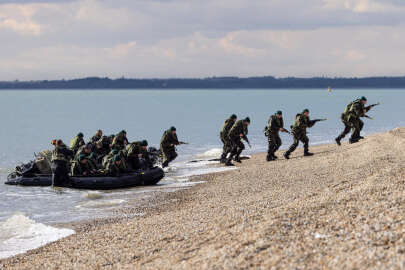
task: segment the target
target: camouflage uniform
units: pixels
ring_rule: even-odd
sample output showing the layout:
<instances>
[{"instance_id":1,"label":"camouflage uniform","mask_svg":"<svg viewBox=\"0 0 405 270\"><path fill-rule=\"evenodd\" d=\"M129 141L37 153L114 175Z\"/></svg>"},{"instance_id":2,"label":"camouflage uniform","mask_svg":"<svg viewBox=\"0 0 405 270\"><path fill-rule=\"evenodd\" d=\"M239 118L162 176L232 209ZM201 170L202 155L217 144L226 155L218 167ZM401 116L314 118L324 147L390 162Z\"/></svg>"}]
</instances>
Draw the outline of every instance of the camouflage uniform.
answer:
<instances>
[{"instance_id":1,"label":"camouflage uniform","mask_svg":"<svg viewBox=\"0 0 405 270\"><path fill-rule=\"evenodd\" d=\"M51 167L52 171L52 182L54 186L60 186L67 185L69 181L69 172L68 165L70 161L71 158L73 158L73 151L69 149L64 145L62 146L56 146L52 153L52 163Z\"/></svg>"},{"instance_id":2,"label":"camouflage uniform","mask_svg":"<svg viewBox=\"0 0 405 270\"><path fill-rule=\"evenodd\" d=\"M91 136L90 142L93 144L97 143L102 137L97 134L99 133L96 133L92 138Z\"/></svg>"},{"instance_id":3,"label":"camouflage uniform","mask_svg":"<svg viewBox=\"0 0 405 270\"><path fill-rule=\"evenodd\" d=\"M78 151L81 146L85 145L85 143L83 137L77 136L71 140L70 144L70 148L74 153L75 155L77 151Z\"/></svg>"},{"instance_id":4,"label":"camouflage uniform","mask_svg":"<svg viewBox=\"0 0 405 270\"><path fill-rule=\"evenodd\" d=\"M163 167L167 167L170 162L174 160L177 156L176 150L175 146L181 144L178 140L177 135L172 133L170 129L165 131L161 139L160 146L162 152L164 156L164 160L162 165ZM170 145L174 144L173 145L173 146Z\"/></svg>"},{"instance_id":5,"label":"camouflage uniform","mask_svg":"<svg viewBox=\"0 0 405 270\"><path fill-rule=\"evenodd\" d=\"M232 159L234 156L236 161L240 161L240 155L245 148L244 143L243 145L241 134L242 134L245 138L248 133L248 130L245 124L244 125L244 120L237 120L230 130L228 135L232 145L231 155L228 159L228 164Z\"/></svg>"},{"instance_id":6,"label":"camouflage uniform","mask_svg":"<svg viewBox=\"0 0 405 270\"><path fill-rule=\"evenodd\" d=\"M294 141L293 143L288 150L285 155L289 156L297 147L300 140L304 145L304 154L307 155L309 154L308 147L309 149L309 140L307 136L306 130L307 128L311 128L315 123L316 122L311 121L309 117L304 115L304 113L302 113L297 115L295 120L292 126L291 127L291 131L294 137Z\"/></svg>"},{"instance_id":7,"label":"camouflage uniform","mask_svg":"<svg viewBox=\"0 0 405 270\"><path fill-rule=\"evenodd\" d=\"M143 149L141 144L143 143L141 141L137 141L126 146L126 156L128 164L129 167L135 170L137 169L146 168L144 169L151 167L151 164L148 151ZM138 154L142 154L142 159L139 158Z\"/></svg>"},{"instance_id":8,"label":"camouflage uniform","mask_svg":"<svg viewBox=\"0 0 405 270\"><path fill-rule=\"evenodd\" d=\"M357 99L347 105L345 111L341 114L341 119L345 127L343 131L336 139L339 145L341 139L342 139L352 130L352 134L350 139L350 143L356 142L361 138L360 133L364 125L363 121L359 118L365 115L364 114L365 107L360 99Z\"/></svg>"},{"instance_id":9,"label":"camouflage uniform","mask_svg":"<svg viewBox=\"0 0 405 270\"><path fill-rule=\"evenodd\" d=\"M278 118L276 114L271 116L268 122L267 130L266 134L268 137L268 151L267 160L276 158L274 153L278 150L282 143L279 133L280 129L284 128L284 125L283 118Z\"/></svg>"},{"instance_id":10,"label":"camouflage uniform","mask_svg":"<svg viewBox=\"0 0 405 270\"><path fill-rule=\"evenodd\" d=\"M124 167L122 165L122 161L120 165L117 165L113 158L109 160L105 168L105 172L107 175L119 177L121 173L125 173L129 171Z\"/></svg>"},{"instance_id":11,"label":"camouflage uniform","mask_svg":"<svg viewBox=\"0 0 405 270\"><path fill-rule=\"evenodd\" d=\"M119 150L123 150L128 143L128 141L124 132L119 132L114 138L112 142L112 148L115 149Z\"/></svg>"},{"instance_id":12,"label":"camouflage uniform","mask_svg":"<svg viewBox=\"0 0 405 270\"><path fill-rule=\"evenodd\" d=\"M77 161L73 162L73 164L71 168L71 175L74 176L89 176L93 173L91 172L94 171L91 165L90 163L89 165L89 159L86 164L83 164L79 161Z\"/></svg>"},{"instance_id":13,"label":"camouflage uniform","mask_svg":"<svg viewBox=\"0 0 405 270\"><path fill-rule=\"evenodd\" d=\"M235 120L231 118L230 118L226 120L223 125L220 134L220 138L223 144L223 152L221 156L221 160L225 160L228 154L231 152L232 148L232 144L228 135L230 130L235 123Z\"/></svg>"}]
</instances>

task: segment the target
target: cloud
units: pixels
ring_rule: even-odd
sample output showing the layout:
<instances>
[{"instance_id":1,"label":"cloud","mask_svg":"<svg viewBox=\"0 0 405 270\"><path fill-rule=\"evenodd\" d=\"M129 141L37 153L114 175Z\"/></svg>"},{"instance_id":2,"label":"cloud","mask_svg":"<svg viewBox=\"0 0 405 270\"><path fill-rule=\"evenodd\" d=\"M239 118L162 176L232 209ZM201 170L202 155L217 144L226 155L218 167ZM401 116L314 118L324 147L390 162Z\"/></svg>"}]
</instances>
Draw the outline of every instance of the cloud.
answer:
<instances>
[{"instance_id":1,"label":"cloud","mask_svg":"<svg viewBox=\"0 0 405 270\"><path fill-rule=\"evenodd\" d=\"M405 21L405 3L398 0L291 0L286 1L250 0L89 0L63 1L21 1L0 1L0 34L7 42L0 45L0 79L33 79L71 77L95 75L104 76L148 77L234 75L248 76L269 74L278 76L299 75L305 76L322 75L337 75L400 74L404 67L400 62L404 40L402 34Z\"/></svg>"}]
</instances>

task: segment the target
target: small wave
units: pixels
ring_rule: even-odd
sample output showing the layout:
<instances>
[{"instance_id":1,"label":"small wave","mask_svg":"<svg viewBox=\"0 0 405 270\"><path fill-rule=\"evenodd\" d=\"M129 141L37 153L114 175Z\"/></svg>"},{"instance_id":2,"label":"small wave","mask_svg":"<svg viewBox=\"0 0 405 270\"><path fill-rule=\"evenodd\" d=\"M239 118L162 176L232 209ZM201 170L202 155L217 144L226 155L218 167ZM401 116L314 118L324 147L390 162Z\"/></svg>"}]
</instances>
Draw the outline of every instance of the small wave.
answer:
<instances>
[{"instance_id":1,"label":"small wave","mask_svg":"<svg viewBox=\"0 0 405 270\"><path fill-rule=\"evenodd\" d=\"M103 197L103 194L101 192L97 191L91 191L84 193L82 196L82 197L87 198L93 200L99 199Z\"/></svg>"},{"instance_id":2,"label":"small wave","mask_svg":"<svg viewBox=\"0 0 405 270\"><path fill-rule=\"evenodd\" d=\"M89 201L82 204L76 206L76 208L106 208L115 206L120 205L126 202L126 200L120 199L113 199L109 200L105 200Z\"/></svg>"},{"instance_id":3,"label":"small wave","mask_svg":"<svg viewBox=\"0 0 405 270\"><path fill-rule=\"evenodd\" d=\"M56 241L75 233L73 230L60 228L51 227L41 223L37 223L22 214L15 214L4 222L0 224L0 259L20 254L32 249L38 248L48 243Z\"/></svg>"},{"instance_id":4,"label":"small wave","mask_svg":"<svg viewBox=\"0 0 405 270\"><path fill-rule=\"evenodd\" d=\"M214 148L212 149L211 149L201 154L196 155L199 157L218 157L218 159L221 155L223 150L220 148Z\"/></svg>"}]
</instances>

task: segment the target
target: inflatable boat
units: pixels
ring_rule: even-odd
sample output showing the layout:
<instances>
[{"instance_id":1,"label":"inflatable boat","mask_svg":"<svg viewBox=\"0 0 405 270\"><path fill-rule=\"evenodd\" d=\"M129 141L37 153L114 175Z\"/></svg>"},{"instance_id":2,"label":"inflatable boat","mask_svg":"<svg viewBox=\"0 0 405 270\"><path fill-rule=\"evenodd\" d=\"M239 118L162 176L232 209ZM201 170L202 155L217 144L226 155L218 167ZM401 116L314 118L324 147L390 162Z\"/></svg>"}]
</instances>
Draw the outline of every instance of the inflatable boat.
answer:
<instances>
[{"instance_id":1,"label":"inflatable boat","mask_svg":"<svg viewBox=\"0 0 405 270\"><path fill-rule=\"evenodd\" d=\"M155 167L147 170L124 174L118 177L104 176L76 177L70 177L70 183L65 187L80 189L105 190L108 189L131 188L129 187L156 185L164 176L164 171L159 167ZM10 185L33 186L52 186L52 175L35 174L27 175L19 175L15 173L11 173L4 184Z\"/></svg>"}]
</instances>

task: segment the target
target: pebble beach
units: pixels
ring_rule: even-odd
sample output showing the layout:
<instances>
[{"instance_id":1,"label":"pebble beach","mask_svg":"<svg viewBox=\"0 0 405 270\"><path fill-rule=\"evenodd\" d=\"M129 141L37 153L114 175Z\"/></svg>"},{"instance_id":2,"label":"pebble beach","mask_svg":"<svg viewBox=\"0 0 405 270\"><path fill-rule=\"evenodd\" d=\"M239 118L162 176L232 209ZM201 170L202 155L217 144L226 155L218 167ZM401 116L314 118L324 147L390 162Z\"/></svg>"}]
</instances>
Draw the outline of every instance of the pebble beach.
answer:
<instances>
[{"instance_id":1,"label":"pebble beach","mask_svg":"<svg viewBox=\"0 0 405 270\"><path fill-rule=\"evenodd\" d=\"M141 204L136 208L123 209L121 218L96 220L70 225L77 233L58 241L20 255L0 261L0 269L256 269L405 269L405 128L397 128L385 133L372 135L355 144L323 145L309 148L315 155L311 157L303 157L303 149L297 149L289 160L282 159L282 152L278 153L279 161L265 162L265 154L258 154L238 165L235 170L194 177L190 180L201 183L189 189L157 195L152 203Z\"/></svg>"}]
</instances>

